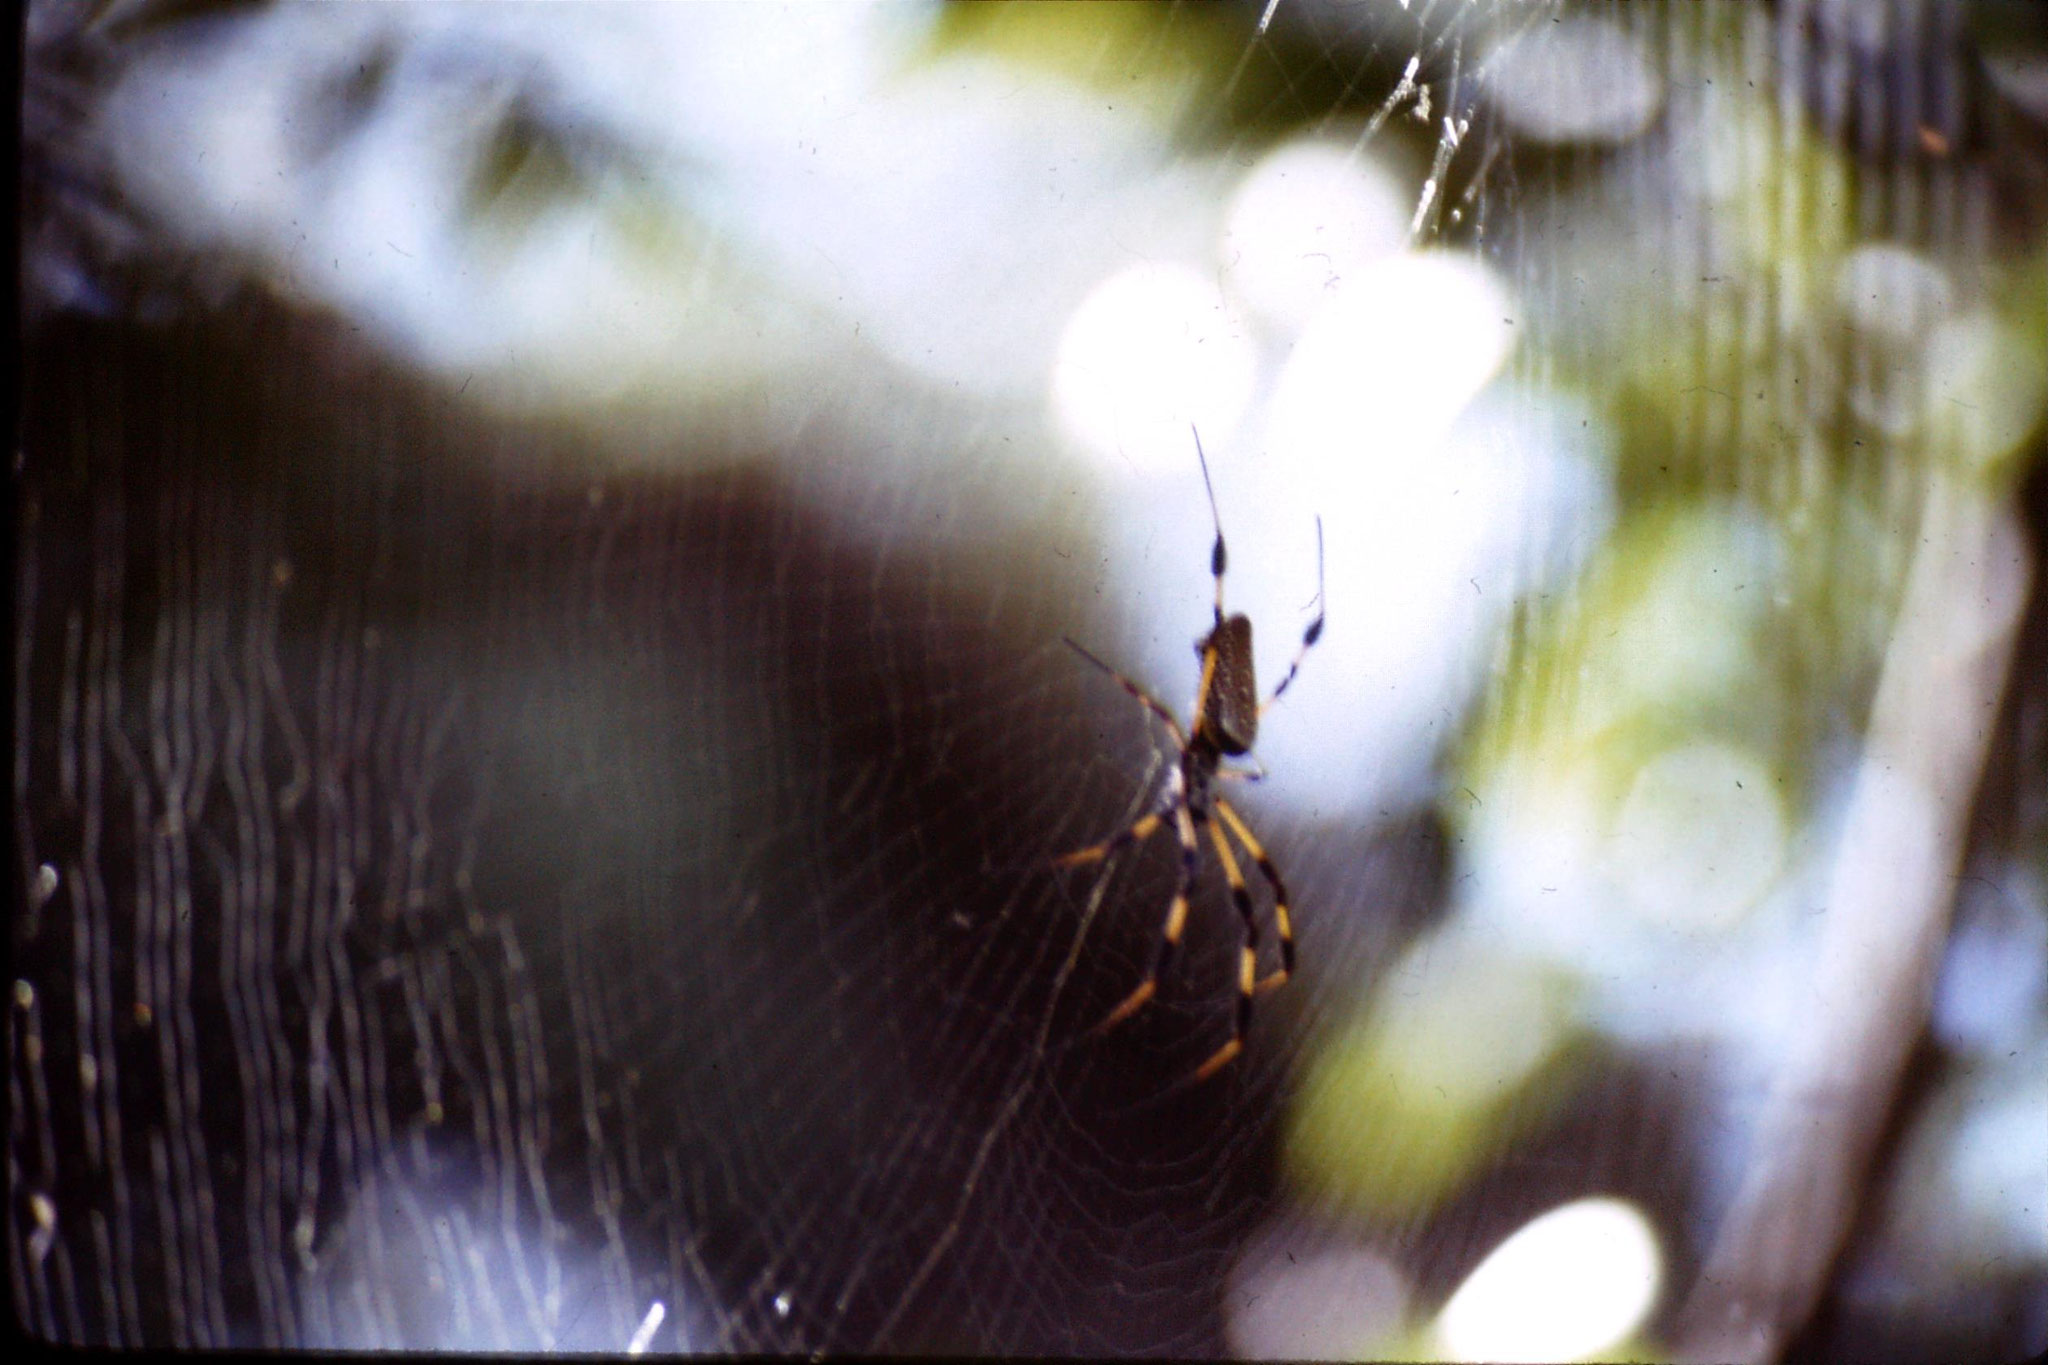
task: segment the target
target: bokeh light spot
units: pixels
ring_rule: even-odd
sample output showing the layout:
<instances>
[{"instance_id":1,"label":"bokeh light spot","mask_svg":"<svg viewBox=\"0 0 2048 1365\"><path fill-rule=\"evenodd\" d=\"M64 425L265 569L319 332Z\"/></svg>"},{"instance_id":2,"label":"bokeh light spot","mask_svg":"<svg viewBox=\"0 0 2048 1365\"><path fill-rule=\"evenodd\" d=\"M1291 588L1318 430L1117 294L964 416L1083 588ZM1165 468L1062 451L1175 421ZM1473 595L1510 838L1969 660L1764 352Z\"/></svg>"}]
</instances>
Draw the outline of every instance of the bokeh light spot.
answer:
<instances>
[{"instance_id":1,"label":"bokeh light spot","mask_svg":"<svg viewBox=\"0 0 2048 1365\"><path fill-rule=\"evenodd\" d=\"M1447 1302L1436 1324L1440 1347L1451 1360L1554 1362L1584 1360L1613 1350L1639 1329L1655 1304L1663 1270L1656 1235L1643 1215L1627 1201L1602 1197L1574 1201L1527 1223L1486 1257Z\"/></svg>"},{"instance_id":2,"label":"bokeh light spot","mask_svg":"<svg viewBox=\"0 0 2048 1365\"><path fill-rule=\"evenodd\" d=\"M1664 103L1664 81L1635 37L1616 25L1595 18L1569 16L1518 30L1486 57L1488 99L1520 136L1543 143L1618 143L1634 137L1645 129Z\"/></svg>"},{"instance_id":3,"label":"bokeh light spot","mask_svg":"<svg viewBox=\"0 0 2048 1365\"><path fill-rule=\"evenodd\" d=\"M1383 1254L1362 1246L1317 1246L1292 1225L1284 1224L1253 1240L1232 1273L1227 1329L1234 1352L1241 1359L1336 1359L1372 1357L1405 1328L1410 1289L1401 1268Z\"/></svg>"},{"instance_id":4,"label":"bokeh light spot","mask_svg":"<svg viewBox=\"0 0 2048 1365\"><path fill-rule=\"evenodd\" d=\"M1505 290L1483 263L1443 253L1418 253L1388 258L1343 279L1298 341L1279 378L1272 404L1269 438L1274 459L1320 474L1335 464L1391 475L1429 455L1462 409L1496 373L1511 349L1513 307Z\"/></svg>"},{"instance_id":5,"label":"bokeh light spot","mask_svg":"<svg viewBox=\"0 0 2048 1365\"><path fill-rule=\"evenodd\" d=\"M1262 159L1238 188L1227 211L1223 255L1229 285L1262 320L1293 333L1303 327L1346 280L1369 265L1398 253L1406 243L1411 200L1385 171L1338 145L1321 141L1299 141L1282 146Z\"/></svg>"},{"instance_id":6,"label":"bokeh light spot","mask_svg":"<svg viewBox=\"0 0 2048 1365\"><path fill-rule=\"evenodd\" d=\"M1357 1211L1375 1215L1406 1214L1434 1207L1462 1186L1486 1157L1542 1119L1570 1090L1578 1056L1573 990L1558 974L1538 964L1507 958L1465 937L1437 935L1416 944L1388 975L1369 1014L1323 1049L1293 1114L1286 1143L1295 1174L1311 1189Z\"/></svg>"},{"instance_id":7,"label":"bokeh light spot","mask_svg":"<svg viewBox=\"0 0 2048 1365\"><path fill-rule=\"evenodd\" d=\"M1638 771L1610 827L1605 860L1627 908L1647 921L1677 930L1725 931L1751 907L1776 876L1784 860L1789 830L1768 769L1755 757L1726 743L1698 742L1674 747L1654 757Z\"/></svg>"},{"instance_id":8,"label":"bokeh light spot","mask_svg":"<svg viewBox=\"0 0 2048 1365\"><path fill-rule=\"evenodd\" d=\"M1187 266L1148 264L1129 269L1104 281L1084 300L1067 325L1054 362L1052 394L1055 411L1067 431L1089 454L1128 462L1141 472L1182 473L1190 454L1189 426L1201 429L1206 440L1218 442L1237 425L1253 392L1256 352L1216 286Z\"/></svg>"}]
</instances>

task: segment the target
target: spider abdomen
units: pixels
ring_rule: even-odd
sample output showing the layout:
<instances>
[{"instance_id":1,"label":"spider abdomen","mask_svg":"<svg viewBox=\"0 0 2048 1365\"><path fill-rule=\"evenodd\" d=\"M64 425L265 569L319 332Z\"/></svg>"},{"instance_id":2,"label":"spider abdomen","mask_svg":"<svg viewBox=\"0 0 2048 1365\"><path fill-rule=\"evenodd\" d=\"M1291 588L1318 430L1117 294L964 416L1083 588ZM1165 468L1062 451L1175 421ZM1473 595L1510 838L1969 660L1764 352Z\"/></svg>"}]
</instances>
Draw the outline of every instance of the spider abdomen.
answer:
<instances>
[{"instance_id":1,"label":"spider abdomen","mask_svg":"<svg viewBox=\"0 0 2048 1365\"><path fill-rule=\"evenodd\" d=\"M1235 756L1248 752L1255 741L1260 710L1252 652L1252 623L1245 614L1234 614L1218 623L1204 642L1204 651L1214 655L1201 708L1201 733L1222 755Z\"/></svg>"}]
</instances>

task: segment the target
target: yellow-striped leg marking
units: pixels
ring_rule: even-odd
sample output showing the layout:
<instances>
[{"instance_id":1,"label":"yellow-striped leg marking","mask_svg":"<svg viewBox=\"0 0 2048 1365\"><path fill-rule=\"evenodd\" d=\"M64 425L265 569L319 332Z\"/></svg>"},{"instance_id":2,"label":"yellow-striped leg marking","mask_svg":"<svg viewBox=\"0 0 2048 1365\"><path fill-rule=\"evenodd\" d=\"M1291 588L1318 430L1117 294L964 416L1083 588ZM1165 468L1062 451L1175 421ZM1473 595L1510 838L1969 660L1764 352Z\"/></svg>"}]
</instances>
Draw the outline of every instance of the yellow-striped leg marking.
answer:
<instances>
[{"instance_id":1,"label":"yellow-striped leg marking","mask_svg":"<svg viewBox=\"0 0 2048 1365\"><path fill-rule=\"evenodd\" d=\"M1255 907L1234 853L1221 825L1211 822L1205 822L1225 873L1234 906L1243 924L1243 950L1250 956L1255 968L1258 933Z\"/></svg>"},{"instance_id":2,"label":"yellow-striped leg marking","mask_svg":"<svg viewBox=\"0 0 2048 1365\"><path fill-rule=\"evenodd\" d=\"M1206 1080L1234 1060L1243 1051L1243 1043L1238 1039L1234 1038L1228 1042L1198 1068L1189 1080L1191 1084Z\"/></svg>"},{"instance_id":3,"label":"yellow-striped leg marking","mask_svg":"<svg viewBox=\"0 0 2048 1365\"><path fill-rule=\"evenodd\" d=\"M1255 861L1261 875L1271 888L1275 903L1275 923L1281 951L1281 967L1256 985L1262 991L1276 987L1290 978L1295 968L1295 947L1292 932L1288 892L1275 865L1242 819L1227 802L1218 797L1212 803L1222 821Z\"/></svg>"},{"instance_id":4,"label":"yellow-striped leg marking","mask_svg":"<svg viewBox=\"0 0 2048 1365\"><path fill-rule=\"evenodd\" d=\"M1110 840L1069 853L1054 860L1054 867L1065 868L1098 862L1130 845L1141 842L1150 837L1160 826L1164 817L1164 812L1155 812L1144 817Z\"/></svg>"},{"instance_id":5,"label":"yellow-striped leg marking","mask_svg":"<svg viewBox=\"0 0 2048 1365\"><path fill-rule=\"evenodd\" d=\"M1227 877L1234 904L1243 922L1244 936L1241 948L1238 993L1233 1038L1208 1059L1194 1074L1192 1081L1200 1081L1212 1075L1242 1052L1248 1038L1257 979L1257 928L1254 908L1236 859L1222 828L1217 824L1205 822Z\"/></svg>"},{"instance_id":6,"label":"yellow-striped leg marking","mask_svg":"<svg viewBox=\"0 0 2048 1365\"><path fill-rule=\"evenodd\" d=\"M1145 979L1091 1032L1099 1034L1117 1025L1141 1009L1155 995L1159 979L1171 962L1186 925L1199 848L1192 817L1184 801L1177 801L1173 811L1181 846L1181 863L1176 893L1169 908L1153 963Z\"/></svg>"},{"instance_id":7,"label":"yellow-striped leg marking","mask_svg":"<svg viewBox=\"0 0 2048 1365\"><path fill-rule=\"evenodd\" d=\"M1249 1028L1256 971L1255 950L1246 946L1241 952L1238 1008L1235 1035L1197 1069L1191 1078L1191 1083L1197 1083L1207 1079L1232 1061L1244 1050L1247 1033Z\"/></svg>"}]
</instances>

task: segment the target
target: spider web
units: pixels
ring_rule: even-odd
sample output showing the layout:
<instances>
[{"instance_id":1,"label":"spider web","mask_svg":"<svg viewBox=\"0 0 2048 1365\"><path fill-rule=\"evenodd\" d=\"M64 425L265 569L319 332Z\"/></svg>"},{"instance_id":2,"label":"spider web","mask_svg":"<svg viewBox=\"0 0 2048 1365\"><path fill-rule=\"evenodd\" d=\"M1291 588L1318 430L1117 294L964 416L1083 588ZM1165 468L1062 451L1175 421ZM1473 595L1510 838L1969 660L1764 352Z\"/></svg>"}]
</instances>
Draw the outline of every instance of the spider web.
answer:
<instances>
[{"instance_id":1,"label":"spider web","mask_svg":"<svg viewBox=\"0 0 2048 1365\"><path fill-rule=\"evenodd\" d=\"M16 973L10 1055L13 1303L30 1331L63 1342L456 1349L1222 1355L1230 1275L1244 1241L1280 1213L1277 1127L1301 1056L1439 903L1446 834L1412 790L1368 809L1322 809L1280 769L1239 803L1289 880L1303 973L1260 1003L1251 1051L1210 1085L1179 1083L1229 1035L1239 925L1206 849L1185 945L1151 1006L1105 1038L1088 1033L1150 962L1175 875L1169 833L1100 870L1051 871L1050 858L1124 828L1153 801L1172 755L1135 705L1058 645L1069 632L1121 665L1116 641L1172 640L1185 673L1127 665L1184 716L1207 605L1206 514L1165 499L1104 510L1103 544L1186 572L1171 601L1074 539L1071 477L1054 462L1011 459L1027 418L877 366L674 422L672 412L599 434L573 419L479 407L458 375L313 311L177 255L173 288L226 298L163 320L147 289L87 308L76 277L30 333L25 372L15 624ZM1505 138L1475 116L1487 50L1553 12L1510 7L1480 35L1460 4L1384 8L1279 4L1239 14L1212 129L1188 165L1254 154L1278 127L1314 129L1420 163L1410 236L1483 256L1524 284L1545 278ZM1248 593L1267 647L1293 636L1305 588L1295 574L1282 596ZM1554 536L1532 526L1511 595L1542 579ZM1447 1267L1481 1222L1431 1232ZM1240 467L1224 521L1266 495ZM1330 632L1370 630L1332 600ZM1278 554L1233 531L1238 561ZM1285 752L1287 708L1264 722Z\"/></svg>"},{"instance_id":2,"label":"spider web","mask_svg":"<svg viewBox=\"0 0 2048 1365\"><path fill-rule=\"evenodd\" d=\"M95 326L60 328L34 373L74 377L93 400L31 404L28 448L79 450L27 483L17 639L21 874L36 891L17 936L17 1162L57 1218L21 1286L29 1322L65 1340L620 1348L655 1299L692 1349L803 1350L910 1341L1013 1350L1193 1349L1209 1341L1192 1306L1263 1195L1258 1124L1279 1052L1196 1094L1158 1094L1227 1036L1235 922L1213 867L1163 1002L1100 1044L1079 1041L1148 960L1172 876L1163 838L1108 879L1047 871L1050 856L1127 823L1164 774L1145 727L1057 649L1062 606L952 554L852 540L755 475L572 488L497 485L464 466L473 424L388 375L244 385L249 343L285 329L274 316L236 338L182 329L141 341ZM1374 951L1367 888L1351 895L1275 831L1325 960ZM246 454L222 469L220 431Z\"/></svg>"},{"instance_id":3,"label":"spider web","mask_svg":"<svg viewBox=\"0 0 2048 1365\"><path fill-rule=\"evenodd\" d=\"M1154 1015L1098 1049L1065 1050L1149 954L1166 883L1142 872L1099 887L1047 874L1041 860L1130 818L1144 732L1054 654L1058 612L955 561L849 541L753 477L585 491L490 487L461 468L458 413L395 404L381 375L367 422L312 384L252 399L210 336L131 345L89 327L39 356L38 373L87 373L96 408L131 415L111 431L84 407L31 410L31 449L83 432L78 461L30 481L19 616L23 876L43 890L19 942L19 1159L60 1213L27 1299L44 1329L77 1339L621 1347L655 1298L692 1347L762 1350L932 1339L934 1301L954 1341L1056 1349L1186 1343L1187 1245L1256 1198L1234 1087L1147 1112L1136 1101L1226 1026L1227 945L1219 886L1207 886L1185 973ZM308 417L341 462L321 477L266 435ZM220 429L290 481L213 461ZM1133 1293L1159 1305L1151 1322L1111 1309ZM1122 1319L1128 1338L1055 1326Z\"/></svg>"},{"instance_id":4,"label":"spider web","mask_svg":"<svg viewBox=\"0 0 2048 1365\"><path fill-rule=\"evenodd\" d=\"M318 330L257 301L218 321L151 329L65 316L40 333L31 359L17 625L17 847L31 899L17 933L15 1302L30 1327L61 1341L620 1350L661 1303L654 1350L1218 1351L1221 1277L1270 1195L1273 1095L1294 1034L1315 1018L1313 981L1261 1009L1268 1046L1219 1085L1171 1088L1228 1034L1236 923L1213 865L1204 870L1185 950L1152 1009L1105 1040L1083 1037L1149 961L1173 873L1164 837L1103 875L1050 872L1048 858L1127 824L1162 779L1160 737L1056 643L1092 590L1088 573L1048 577L1027 548L1058 508L1055 478L959 474L937 489L848 462L779 480L736 441L686 453L699 477L580 476L571 439L496 426L384 364L335 373ZM1304 950L1325 964L1374 958L1417 874L1337 875L1301 830L1266 831L1312 917ZM895 440L993 442L1003 435L927 398ZM1302 97L1240 73L1286 118ZM806 443L848 441L812 417ZM1346 860L1377 857L1349 830Z\"/></svg>"}]
</instances>

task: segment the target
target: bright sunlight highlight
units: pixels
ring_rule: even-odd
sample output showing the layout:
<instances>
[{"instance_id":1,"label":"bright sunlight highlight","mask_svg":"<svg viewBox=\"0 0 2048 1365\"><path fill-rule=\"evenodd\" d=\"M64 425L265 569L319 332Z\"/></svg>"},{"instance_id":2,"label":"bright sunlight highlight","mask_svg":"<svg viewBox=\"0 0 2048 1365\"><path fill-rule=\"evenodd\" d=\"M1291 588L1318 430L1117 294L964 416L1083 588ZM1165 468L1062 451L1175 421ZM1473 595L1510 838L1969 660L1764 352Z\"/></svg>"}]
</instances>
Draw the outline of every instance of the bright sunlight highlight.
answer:
<instances>
[{"instance_id":1,"label":"bright sunlight highlight","mask_svg":"<svg viewBox=\"0 0 2048 1365\"><path fill-rule=\"evenodd\" d=\"M1550 1211L1522 1227L1482 1261L1446 1304L1437 1322L1438 1345L1449 1359L1468 1361L1579 1361L1614 1351L1639 1329L1654 1306L1661 1277L1661 1258L1655 1234L1642 1214L1626 1201L1605 1197L1580 1200Z\"/></svg>"},{"instance_id":2,"label":"bright sunlight highlight","mask_svg":"<svg viewBox=\"0 0 2048 1365\"><path fill-rule=\"evenodd\" d=\"M1147 264L1121 272L1100 284L1074 313L1061 340L1053 369L1053 403L1064 426L1091 454L1126 459L1146 473L1186 474L1189 466L1191 425L1217 444L1237 425L1251 396L1257 355L1215 285L1187 266Z\"/></svg>"}]
</instances>

